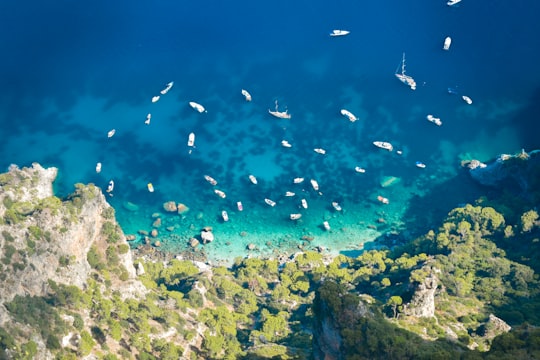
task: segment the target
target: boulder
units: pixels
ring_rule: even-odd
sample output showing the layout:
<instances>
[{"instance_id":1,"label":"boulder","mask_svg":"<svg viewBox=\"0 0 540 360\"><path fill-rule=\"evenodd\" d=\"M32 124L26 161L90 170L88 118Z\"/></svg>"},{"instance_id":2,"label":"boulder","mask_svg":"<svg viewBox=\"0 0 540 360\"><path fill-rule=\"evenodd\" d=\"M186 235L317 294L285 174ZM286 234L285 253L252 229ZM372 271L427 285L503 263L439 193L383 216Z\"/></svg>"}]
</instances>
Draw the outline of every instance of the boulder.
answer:
<instances>
[{"instance_id":1,"label":"boulder","mask_svg":"<svg viewBox=\"0 0 540 360\"><path fill-rule=\"evenodd\" d=\"M177 206L175 202L173 201L168 201L163 204L163 206L164 210L168 212L176 212L177 210Z\"/></svg>"},{"instance_id":2,"label":"boulder","mask_svg":"<svg viewBox=\"0 0 540 360\"><path fill-rule=\"evenodd\" d=\"M202 239L204 244L211 242L214 240L214 236L212 232L213 231L210 231L202 230L200 234L201 238Z\"/></svg>"}]
</instances>

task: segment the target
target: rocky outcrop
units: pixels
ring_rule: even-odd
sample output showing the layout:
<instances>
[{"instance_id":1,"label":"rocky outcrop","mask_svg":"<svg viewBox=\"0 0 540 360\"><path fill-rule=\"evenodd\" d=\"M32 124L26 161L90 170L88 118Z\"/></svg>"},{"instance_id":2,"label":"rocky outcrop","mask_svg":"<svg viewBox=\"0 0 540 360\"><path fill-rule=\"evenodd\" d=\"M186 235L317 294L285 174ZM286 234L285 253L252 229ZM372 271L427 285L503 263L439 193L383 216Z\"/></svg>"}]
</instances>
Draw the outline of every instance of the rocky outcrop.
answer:
<instances>
[{"instance_id":1,"label":"rocky outcrop","mask_svg":"<svg viewBox=\"0 0 540 360\"><path fill-rule=\"evenodd\" d=\"M127 244L125 237L114 219L114 211L106 201L100 189L92 185L76 184L76 191L63 201L53 195L52 185L58 170L54 168L45 169L37 163L27 168L10 167L9 172L0 175L0 240L2 275L0 282L0 304L11 301L16 295L40 296L47 295L49 279L61 284L84 287L92 269L87 259L87 254L92 246L104 256L110 240L109 236L116 236L114 246ZM118 251L119 269L123 268L127 275L123 296L139 294L143 291L142 285L135 280L136 274L130 251L123 253ZM8 318L4 308L0 306L0 326Z\"/></svg>"},{"instance_id":2,"label":"rocky outcrop","mask_svg":"<svg viewBox=\"0 0 540 360\"><path fill-rule=\"evenodd\" d=\"M494 339L497 336L510 331L511 327L503 320L499 318L492 314L490 314L488 319L486 323L482 324L477 330L477 334L482 337L490 341Z\"/></svg>"},{"instance_id":3,"label":"rocky outcrop","mask_svg":"<svg viewBox=\"0 0 540 360\"><path fill-rule=\"evenodd\" d=\"M422 282L418 284L410 302L404 307L404 313L409 316L429 318L435 316L435 297L437 290L439 281L435 274L437 270L429 268L426 273L430 274L424 278Z\"/></svg>"},{"instance_id":4,"label":"rocky outcrop","mask_svg":"<svg viewBox=\"0 0 540 360\"><path fill-rule=\"evenodd\" d=\"M509 155L505 154L501 155L494 161L487 164L483 164L475 160L464 162L465 166L469 167L469 171L472 178L479 183L486 186L500 187L507 184L511 187L518 188L520 192L525 193L531 188L531 184L538 181L538 175L540 171L540 150L535 150L528 153L524 151L514 155Z\"/></svg>"}]
</instances>

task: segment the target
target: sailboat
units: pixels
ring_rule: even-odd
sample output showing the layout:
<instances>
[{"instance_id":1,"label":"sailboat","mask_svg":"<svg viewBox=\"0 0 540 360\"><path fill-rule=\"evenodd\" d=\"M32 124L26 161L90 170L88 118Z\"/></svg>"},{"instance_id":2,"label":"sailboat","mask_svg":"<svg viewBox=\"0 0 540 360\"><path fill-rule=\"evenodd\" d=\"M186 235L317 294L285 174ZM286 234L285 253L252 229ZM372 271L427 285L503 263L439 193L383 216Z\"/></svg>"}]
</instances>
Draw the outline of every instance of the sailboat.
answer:
<instances>
[{"instance_id":1,"label":"sailboat","mask_svg":"<svg viewBox=\"0 0 540 360\"><path fill-rule=\"evenodd\" d=\"M401 62L398 66L396 70L395 75L401 82L408 86L413 90L417 89L416 88L416 83L414 79L410 76L405 74L405 53L403 53L402 61ZM400 69L401 67L401 71L400 73Z\"/></svg>"}]
</instances>

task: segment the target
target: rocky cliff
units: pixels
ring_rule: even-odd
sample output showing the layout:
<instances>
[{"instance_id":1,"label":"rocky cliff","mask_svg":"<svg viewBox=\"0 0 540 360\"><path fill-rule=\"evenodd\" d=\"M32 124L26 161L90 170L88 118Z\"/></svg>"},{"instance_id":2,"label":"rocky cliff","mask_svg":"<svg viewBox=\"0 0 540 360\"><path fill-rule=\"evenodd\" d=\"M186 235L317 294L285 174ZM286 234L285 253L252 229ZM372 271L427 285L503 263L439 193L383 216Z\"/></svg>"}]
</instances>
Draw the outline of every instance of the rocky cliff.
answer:
<instances>
[{"instance_id":1,"label":"rocky cliff","mask_svg":"<svg viewBox=\"0 0 540 360\"><path fill-rule=\"evenodd\" d=\"M10 301L17 295L26 296L42 296L47 294L49 279L59 284L74 285L83 289L92 269L88 261L88 253L92 247L99 253L104 254L109 246L110 237L117 233L114 246L127 246L125 239L114 219L114 210L110 207L100 189L94 186L78 184L74 193L64 200L54 196L52 184L57 174L57 168L44 168L38 164L34 164L30 167L21 169L12 165L8 172L0 175L0 246L1 252L0 305ZM117 253L119 264L118 268L126 279L124 295L141 292L142 287L138 282L133 280L136 276L130 252ZM9 319L5 307L0 306L0 327Z\"/></svg>"}]
</instances>

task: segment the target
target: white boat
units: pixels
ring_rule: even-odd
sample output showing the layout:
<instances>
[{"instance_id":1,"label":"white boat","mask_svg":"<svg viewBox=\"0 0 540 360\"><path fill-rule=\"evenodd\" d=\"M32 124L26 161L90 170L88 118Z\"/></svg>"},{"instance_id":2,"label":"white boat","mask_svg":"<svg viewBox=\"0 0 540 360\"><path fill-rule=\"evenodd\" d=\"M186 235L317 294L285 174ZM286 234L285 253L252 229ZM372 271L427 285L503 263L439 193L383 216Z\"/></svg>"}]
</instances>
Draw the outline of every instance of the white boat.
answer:
<instances>
[{"instance_id":1,"label":"white boat","mask_svg":"<svg viewBox=\"0 0 540 360\"><path fill-rule=\"evenodd\" d=\"M237 207L238 211L243 211L243 205L241 201L238 201L237 203Z\"/></svg>"},{"instance_id":2,"label":"white boat","mask_svg":"<svg viewBox=\"0 0 540 360\"><path fill-rule=\"evenodd\" d=\"M331 229L329 224L328 221L324 221L323 224L323 226L326 231L330 231L330 229Z\"/></svg>"},{"instance_id":3,"label":"white boat","mask_svg":"<svg viewBox=\"0 0 540 360\"><path fill-rule=\"evenodd\" d=\"M154 192L154 188L152 183L148 183L147 186L148 191L152 193Z\"/></svg>"},{"instance_id":4,"label":"white boat","mask_svg":"<svg viewBox=\"0 0 540 360\"><path fill-rule=\"evenodd\" d=\"M243 89L242 88L241 93L245 98L246 101L250 102L252 100L252 96L251 95L247 90Z\"/></svg>"},{"instance_id":5,"label":"white boat","mask_svg":"<svg viewBox=\"0 0 540 360\"><path fill-rule=\"evenodd\" d=\"M462 1L463 0L449 0L448 2L447 0L447 5L450 6L456 5L458 3Z\"/></svg>"},{"instance_id":6,"label":"white boat","mask_svg":"<svg viewBox=\"0 0 540 360\"><path fill-rule=\"evenodd\" d=\"M269 113L274 116L278 118L285 119L291 119L291 115L289 113L288 115L288 110L286 110L283 112L279 111L278 108L278 102L276 99L275 104L275 110L273 111L272 112L269 108L268 111Z\"/></svg>"},{"instance_id":7,"label":"white boat","mask_svg":"<svg viewBox=\"0 0 540 360\"><path fill-rule=\"evenodd\" d=\"M154 98L153 96L151 100L152 102L153 103L157 102L160 98L160 96L154 96Z\"/></svg>"},{"instance_id":8,"label":"white boat","mask_svg":"<svg viewBox=\"0 0 540 360\"><path fill-rule=\"evenodd\" d=\"M358 118L349 111L345 109L341 109L340 111L342 115L347 117L350 120L348 121L354 122L358 120Z\"/></svg>"},{"instance_id":9,"label":"white boat","mask_svg":"<svg viewBox=\"0 0 540 360\"><path fill-rule=\"evenodd\" d=\"M378 197L377 195L377 200L383 204L389 204L389 199L379 195Z\"/></svg>"},{"instance_id":10,"label":"white boat","mask_svg":"<svg viewBox=\"0 0 540 360\"><path fill-rule=\"evenodd\" d=\"M274 207L276 204L276 202L270 199L266 198L264 200L266 204L267 204L272 207Z\"/></svg>"},{"instance_id":11,"label":"white boat","mask_svg":"<svg viewBox=\"0 0 540 360\"><path fill-rule=\"evenodd\" d=\"M301 204L304 209L307 209L308 207L307 200L305 199L301 199Z\"/></svg>"},{"instance_id":12,"label":"white boat","mask_svg":"<svg viewBox=\"0 0 540 360\"><path fill-rule=\"evenodd\" d=\"M337 211L342 211L342 207L340 206L338 202L332 202L332 204L333 208Z\"/></svg>"},{"instance_id":13,"label":"white boat","mask_svg":"<svg viewBox=\"0 0 540 360\"><path fill-rule=\"evenodd\" d=\"M317 181L313 179L311 179L310 182L314 190L317 191L319 190L319 185Z\"/></svg>"},{"instance_id":14,"label":"white boat","mask_svg":"<svg viewBox=\"0 0 540 360\"><path fill-rule=\"evenodd\" d=\"M174 84L175 83L171 81L171 82L168 83L164 89L159 92L163 95L164 95L171 89Z\"/></svg>"},{"instance_id":15,"label":"white boat","mask_svg":"<svg viewBox=\"0 0 540 360\"><path fill-rule=\"evenodd\" d=\"M390 151L394 150L393 149L393 147L391 143L382 141L374 141L373 144L377 147Z\"/></svg>"},{"instance_id":16,"label":"white boat","mask_svg":"<svg viewBox=\"0 0 540 360\"><path fill-rule=\"evenodd\" d=\"M188 103L192 108L200 113L207 112L203 106L200 104L192 101Z\"/></svg>"},{"instance_id":17,"label":"white boat","mask_svg":"<svg viewBox=\"0 0 540 360\"><path fill-rule=\"evenodd\" d=\"M208 175L204 175L205 180L207 180L210 184L214 186L217 185L217 181L213 178Z\"/></svg>"},{"instance_id":18,"label":"white boat","mask_svg":"<svg viewBox=\"0 0 540 360\"><path fill-rule=\"evenodd\" d=\"M314 150L315 152L323 155L326 154L326 150L325 150L321 148L315 148Z\"/></svg>"},{"instance_id":19,"label":"white boat","mask_svg":"<svg viewBox=\"0 0 540 360\"><path fill-rule=\"evenodd\" d=\"M146 119L144 123L147 125L149 125L151 121L151 117L152 117L151 113L148 113Z\"/></svg>"},{"instance_id":20,"label":"white boat","mask_svg":"<svg viewBox=\"0 0 540 360\"><path fill-rule=\"evenodd\" d=\"M335 29L336 30L332 30L332 33L331 31L330 36L334 37L343 36L350 34L350 31L345 30L341 30Z\"/></svg>"},{"instance_id":21,"label":"white boat","mask_svg":"<svg viewBox=\"0 0 540 360\"><path fill-rule=\"evenodd\" d=\"M361 173L365 173L366 171L365 169L358 166L356 166L355 169L356 172Z\"/></svg>"},{"instance_id":22,"label":"white boat","mask_svg":"<svg viewBox=\"0 0 540 360\"><path fill-rule=\"evenodd\" d=\"M190 147L194 147L195 139L195 135L193 132L189 134L188 139L187 146Z\"/></svg>"},{"instance_id":23,"label":"white boat","mask_svg":"<svg viewBox=\"0 0 540 360\"><path fill-rule=\"evenodd\" d=\"M285 194L286 197L291 197L295 196L295 193L290 191L287 191Z\"/></svg>"},{"instance_id":24,"label":"white boat","mask_svg":"<svg viewBox=\"0 0 540 360\"><path fill-rule=\"evenodd\" d=\"M462 98L466 103L470 105L471 103L472 105L472 99L469 97L464 95L463 97L462 95Z\"/></svg>"},{"instance_id":25,"label":"white boat","mask_svg":"<svg viewBox=\"0 0 540 360\"><path fill-rule=\"evenodd\" d=\"M229 217L227 212L224 209L221 214L222 214L223 221L225 222L229 221Z\"/></svg>"},{"instance_id":26,"label":"white boat","mask_svg":"<svg viewBox=\"0 0 540 360\"><path fill-rule=\"evenodd\" d=\"M102 168L102 166L101 162L98 162L96 165L95 171L97 172L95 173L100 173Z\"/></svg>"},{"instance_id":27,"label":"white boat","mask_svg":"<svg viewBox=\"0 0 540 360\"><path fill-rule=\"evenodd\" d=\"M293 220L297 220L301 218L302 216L302 214L298 213L292 213L294 214L290 214L290 219Z\"/></svg>"},{"instance_id":28,"label":"white boat","mask_svg":"<svg viewBox=\"0 0 540 360\"><path fill-rule=\"evenodd\" d=\"M423 163L419 161L416 161L415 165L419 168L426 168L426 165Z\"/></svg>"},{"instance_id":29,"label":"white boat","mask_svg":"<svg viewBox=\"0 0 540 360\"><path fill-rule=\"evenodd\" d=\"M258 182L255 176L250 174L249 176L248 176L251 183L255 185L259 183Z\"/></svg>"},{"instance_id":30,"label":"white boat","mask_svg":"<svg viewBox=\"0 0 540 360\"><path fill-rule=\"evenodd\" d=\"M442 122L440 118L437 118L430 114L429 113L426 117L427 120L437 125L437 126L441 126L442 124Z\"/></svg>"},{"instance_id":31,"label":"white boat","mask_svg":"<svg viewBox=\"0 0 540 360\"><path fill-rule=\"evenodd\" d=\"M298 178L294 178L293 181L293 183L298 184L303 182L304 180L304 178L296 177Z\"/></svg>"},{"instance_id":32,"label":"white boat","mask_svg":"<svg viewBox=\"0 0 540 360\"><path fill-rule=\"evenodd\" d=\"M447 36L444 41L443 48L443 50L449 50L450 46L452 42L452 41L451 37Z\"/></svg>"},{"instance_id":33,"label":"white boat","mask_svg":"<svg viewBox=\"0 0 540 360\"><path fill-rule=\"evenodd\" d=\"M115 186L113 179L112 181L111 179L108 185L108 187L106 191L106 192L110 193L114 190L114 186Z\"/></svg>"},{"instance_id":34,"label":"white boat","mask_svg":"<svg viewBox=\"0 0 540 360\"><path fill-rule=\"evenodd\" d=\"M401 62L396 70L395 75L401 82L408 86L413 90L417 89L416 88L416 83L414 79L410 76L406 75L405 68L405 53L403 53L402 61Z\"/></svg>"},{"instance_id":35,"label":"white boat","mask_svg":"<svg viewBox=\"0 0 540 360\"><path fill-rule=\"evenodd\" d=\"M291 148L293 146L286 140L282 140L281 143L282 146L287 148Z\"/></svg>"},{"instance_id":36,"label":"white boat","mask_svg":"<svg viewBox=\"0 0 540 360\"><path fill-rule=\"evenodd\" d=\"M117 130L114 129L110 130L107 134L108 138L110 138L114 136L116 131Z\"/></svg>"},{"instance_id":37,"label":"white boat","mask_svg":"<svg viewBox=\"0 0 540 360\"><path fill-rule=\"evenodd\" d=\"M222 191L217 189L214 190L215 194L216 194L220 197L222 198L226 198L226 194Z\"/></svg>"}]
</instances>

